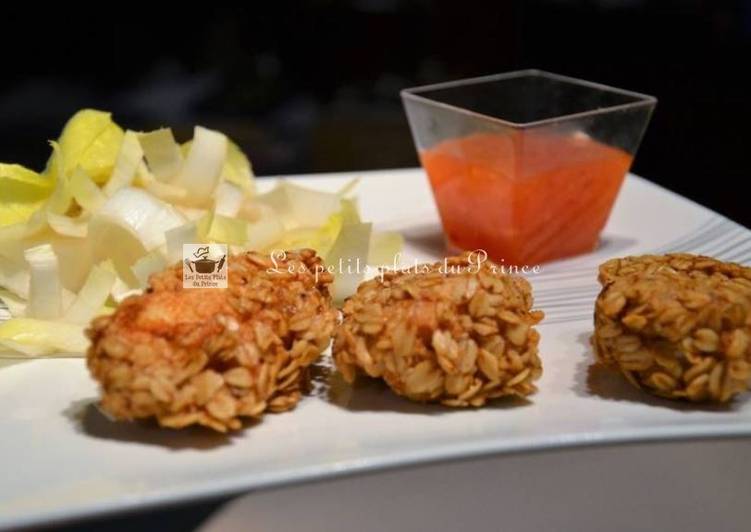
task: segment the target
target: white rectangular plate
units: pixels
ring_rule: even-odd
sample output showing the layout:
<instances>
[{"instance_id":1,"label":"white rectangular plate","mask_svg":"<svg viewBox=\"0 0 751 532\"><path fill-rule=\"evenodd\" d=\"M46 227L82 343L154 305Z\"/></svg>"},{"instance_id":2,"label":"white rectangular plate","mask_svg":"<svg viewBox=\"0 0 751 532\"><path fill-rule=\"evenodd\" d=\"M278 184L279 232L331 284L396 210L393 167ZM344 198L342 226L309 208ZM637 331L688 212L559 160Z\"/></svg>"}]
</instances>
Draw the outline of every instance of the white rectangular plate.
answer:
<instances>
[{"instance_id":1,"label":"white rectangular plate","mask_svg":"<svg viewBox=\"0 0 751 532\"><path fill-rule=\"evenodd\" d=\"M542 273L532 277L537 305L548 313L540 329L544 371L537 393L526 401L501 401L480 410L454 410L411 403L396 397L384 387L369 383L350 389L335 378L331 387L320 377L315 392L290 413L266 416L261 422L227 438L201 430L171 431L146 424L110 423L93 406L98 392L81 359L46 359L0 367L0 450L3 470L0 476L0 528L34 524L184 500L228 494L314 478L436 460L504 452L627 441L751 434L751 402L746 394L727 407L700 407L653 398L630 388L619 375L589 368L593 359L588 343L594 297L597 293L596 266L608 257L649 252L694 251L744 263L751 259L751 232L719 215L637 177L628 176L597 252L545 266ZM303 181L309 185L333 190L355 175L364 177L357 191L364 219L376 222L377 228L401 230L406 237L405 263L443 257L443 236L424 172L407 170L312 176Z\"/></svg>"}]
</instances>

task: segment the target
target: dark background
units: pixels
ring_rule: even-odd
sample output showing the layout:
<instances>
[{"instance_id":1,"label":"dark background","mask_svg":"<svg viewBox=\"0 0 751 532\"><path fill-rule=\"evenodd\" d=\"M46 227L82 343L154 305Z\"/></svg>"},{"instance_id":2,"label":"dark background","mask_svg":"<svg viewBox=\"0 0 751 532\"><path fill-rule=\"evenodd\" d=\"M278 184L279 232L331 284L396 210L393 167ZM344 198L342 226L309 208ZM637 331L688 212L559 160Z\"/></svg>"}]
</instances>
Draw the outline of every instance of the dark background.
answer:
<instances>
[{"instance_id":1,"label":"dark background","mask_svg":"<svg viewBox=\"0 0 751 532\"><path fill-rule=\"evenodd\" d=\"M31 8L3 7L0 76L0 161L21 163L40 169L49 154L45 139L55 138L67 118L81 106L111 110L120 124L136 130L171 125L182 139L188 138L195 123L224 130L248 152L258 175L415 166L417 161L397 92L403 87L523 68L534 67L655 95L660 101L635 163L634 171L751 226L751 213L745 193L751 144L745 125L751 122L751 84L748 71L751 55L751 5L744 1L698 0L573 0L487 1L314 0L295 2L248 2L246 7L214 8L204 3L184 3L171 6L98 3L78 13L68 4L35 3ZM204 506L142 521L156 523L161 530L184 529L207 513L212 506ZM127 520L119 522L126 530L134 526Z\"/></svg>"},{"instance_id":2,"label":"dark background","mask_svg":"<svg viewBox=\"0 0 751 532\"><path fill-rule=\"evenodd\" d=\"M249 153L258 175L397 167L418 164L397 93L404 87L533 66L658 96L659 103L633 170L751 226L751 215L737 189L745 184L749 142L744 127L751 117L751 85L747 71L751 49L751 7L748 1L686 0L582 0L476 1L322 0L293 2L249 2L247 7L210 9L205 3L175 7L98 5L80 12L37 4L34 10L4 7L0 72L0 161L20 162L40 169L49 153L44 139L55 138L66 119L78 108L92 106L113 111L118 122L135 130L170 124L185 139L197 123L220 129L231 135Z\"/></svg>"}]
</instances>

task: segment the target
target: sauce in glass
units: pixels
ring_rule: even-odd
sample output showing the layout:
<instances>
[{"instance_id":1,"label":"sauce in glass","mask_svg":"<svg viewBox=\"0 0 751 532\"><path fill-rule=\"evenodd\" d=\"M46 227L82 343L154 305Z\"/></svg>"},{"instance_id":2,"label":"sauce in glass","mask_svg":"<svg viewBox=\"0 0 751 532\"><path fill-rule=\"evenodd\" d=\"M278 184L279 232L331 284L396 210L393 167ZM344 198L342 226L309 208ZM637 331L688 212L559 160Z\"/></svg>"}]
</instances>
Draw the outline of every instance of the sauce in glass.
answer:
<instances>
[{"instance_id":1,"label":"sauce in glass","mask_svg":"<svg viewBox=\"0 0 751 532\"><path fill-rule=\"evenodd\" d=\"M481 133L442 142L421 153L422 163L429 177L447 238L451 246L465 250L484 249L492 259L508 264L531 265L593 250L597 244L599 235L605 224L625 175L632 163L632 156L622 150L602 144L581 133L559 134L532 130L507 134Z\"/></svg>"}]
</instances>

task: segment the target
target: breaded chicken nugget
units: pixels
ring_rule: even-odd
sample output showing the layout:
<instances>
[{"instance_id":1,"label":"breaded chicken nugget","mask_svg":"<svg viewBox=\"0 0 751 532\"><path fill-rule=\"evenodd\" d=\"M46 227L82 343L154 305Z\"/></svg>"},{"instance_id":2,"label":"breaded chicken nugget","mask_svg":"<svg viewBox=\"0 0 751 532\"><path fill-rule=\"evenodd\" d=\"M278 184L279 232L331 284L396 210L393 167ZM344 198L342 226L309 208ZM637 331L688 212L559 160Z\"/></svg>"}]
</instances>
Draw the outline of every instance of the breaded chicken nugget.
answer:
<instances>
[{"instance_id":1,"label":"breaded chicken nugget","mask_svg":"<svg viewBox=\"0 0 751 532\"><path fill-rule=\"evenodd\" d=\"M747 388L751 379L751 269L737 264L725 263L709 257L684 254L671 254L662 256L651 255L613 259L601 265L599 278L603 288L595 303L595 329L592 342L598 361L618 369L634 386L663 397L696 401L726 402Z\"/></svg>"},{"instance_id":2,"label":"breaded chicken nugget","mask_svg":"<svg viewBox=\"0 0 751 532\"><path fill-rule=\"evenodd\" d=\"M543 318L543 312L531 310L532 300L531 287L524 278L504 274L490 262L476 263L467 254L435 264L420 266L409 271L390 272L360 285L356 294L347 300L343 308L344 318L336 333L332 356L346 381L352 382L358 372L384 380L396 393L416 401L440 402L448 406L482 406L490 399L508 395L527 396L536 390L533 382L541 376L542 368L538 352L539 333L532 327Z\"/></svg>"},{"instance_id":3,"label":"breaded chicken nugget","mask_svg":"<svg viewBox=\"0 0 751 532\"><path fill-rule=\"evenodd\" d=\"M228 288L182 288L182 265L177 265L151 277L148 292L125 299L113 315L95 318L87 333L92 342L87 354L87 363L92 375L101 384L103 409L117 419L155 418L163 426L177 428L198 424L223 432L241 427L241 417L259 417L265 410L282 411L295 407L307 382L307 369L328 345L337 319L337 311L332 307L328 286L333 281L312 249L288 253L273 264L268 256L252 252L228 257Z\"/></svg>"}]
</instances>

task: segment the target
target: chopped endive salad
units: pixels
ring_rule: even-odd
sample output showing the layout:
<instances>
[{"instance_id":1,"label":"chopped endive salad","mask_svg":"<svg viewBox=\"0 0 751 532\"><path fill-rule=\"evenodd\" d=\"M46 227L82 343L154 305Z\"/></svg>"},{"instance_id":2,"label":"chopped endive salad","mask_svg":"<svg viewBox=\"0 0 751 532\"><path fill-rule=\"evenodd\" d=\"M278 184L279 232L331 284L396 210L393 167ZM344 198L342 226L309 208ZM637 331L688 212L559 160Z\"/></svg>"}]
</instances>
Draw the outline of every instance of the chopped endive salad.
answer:
<instances>
[{"instance_id":1,"label":"chopped endive salad","mask_svg":"<svg viewBox=\"0 0 751 532\"><path fill-rule=\"evenodd\" d=\"M106 112L84 109L75 114L65 126L59 139L50 143L53 151L41 174L17 164L0 164L0 298L13 318L0 322L0 357L81 356L88 344L83 331L94 315L111 312L120 300L145 288L149 275L181 260L183 243L226 243L232 251L314 248L328 264L351 263L378 265L390 263L403 244L397 233L377 233L360 218L355 201L349 197L355 182L332 194L281 181L265 194L256 194L251 164L241 149L220 132L196 126L193 140L179 145L169 128L144 133L121 129ZM364 274L362 268L334 268L334 297L339 301L353 292Z\"/></svg>"}]
</instances>

